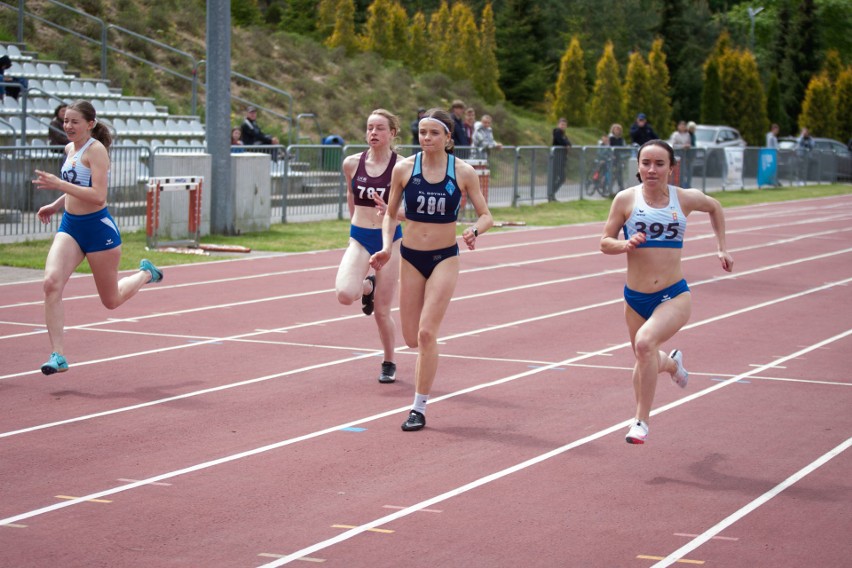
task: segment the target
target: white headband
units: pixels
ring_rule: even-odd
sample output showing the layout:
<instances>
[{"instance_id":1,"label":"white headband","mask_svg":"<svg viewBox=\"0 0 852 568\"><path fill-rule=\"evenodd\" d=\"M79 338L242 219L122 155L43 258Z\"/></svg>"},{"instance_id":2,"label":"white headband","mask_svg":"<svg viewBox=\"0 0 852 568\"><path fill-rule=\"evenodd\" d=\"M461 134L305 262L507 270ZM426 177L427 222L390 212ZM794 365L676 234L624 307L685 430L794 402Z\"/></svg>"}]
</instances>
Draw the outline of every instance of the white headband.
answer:
<instances>
[{"instance_id":1,"label":"white headband","mask_svg":"<svg viewBox=\"0 0 852 568\"><path fill-rule=\"evenodd\" d=\"M434 122L441 125L448 134L451 132L445 123L433 117L422 117L424 118L420 119L419 124L420 125L425 121L429 121Z\"/></svg>"}]
</instances>

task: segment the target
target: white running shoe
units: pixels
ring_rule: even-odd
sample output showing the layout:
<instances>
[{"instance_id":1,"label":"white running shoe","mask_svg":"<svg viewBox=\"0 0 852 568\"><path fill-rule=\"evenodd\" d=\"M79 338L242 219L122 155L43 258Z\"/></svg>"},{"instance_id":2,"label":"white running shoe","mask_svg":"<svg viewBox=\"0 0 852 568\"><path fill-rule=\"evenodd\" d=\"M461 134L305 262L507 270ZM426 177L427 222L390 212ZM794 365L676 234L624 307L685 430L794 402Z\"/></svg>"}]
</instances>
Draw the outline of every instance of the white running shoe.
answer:
<instances>
[{"instance_id":1,"label":"white running shoe","mask_svg":"<svg viewBox=\"0 0 852 568\"><path fill-rule=\"evenodd\" d=\"M649 428L647 423L641 420L636 420L631 426L626 437L626 442L632 444L644 444L646 438L648 434Z\"/></svg>"},{"instance_id":2,"label":"white running shoe","mask_svg":"<svg viewBox=\"0 0 852 568\"><path fill-rule=\"evenodd\" d=\"M683 365L683 353L675 348L669 355L676 363L676 371L671 376L672 381L681 388L685 388L687 386L689 373L685 369Z\"/></svg>"}]
</instances>

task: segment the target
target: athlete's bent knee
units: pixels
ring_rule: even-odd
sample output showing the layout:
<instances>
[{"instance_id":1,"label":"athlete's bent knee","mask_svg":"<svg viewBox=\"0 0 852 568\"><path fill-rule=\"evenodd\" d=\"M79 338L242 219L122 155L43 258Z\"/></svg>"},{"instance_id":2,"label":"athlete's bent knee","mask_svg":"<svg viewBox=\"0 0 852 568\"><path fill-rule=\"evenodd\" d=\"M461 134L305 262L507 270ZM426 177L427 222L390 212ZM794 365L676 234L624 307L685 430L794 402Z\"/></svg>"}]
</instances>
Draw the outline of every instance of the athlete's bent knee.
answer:
<instances>
[{"instance_id":1,"label":"athlete's bent knee","mask_svg":"<svg viewBox=\"0 0 852 568\"><path fill-rule=\"evenodd\" d=\"M109 310L113 310L119 307L123 303L120 298L116 297L110 297L108 298L101 298L102 305Z\"/></svg>"},{"instance_id":2,"label":"athlete's bent knee","mask_svg":"<svg viewBox=\"0 0 852 568\"><path fill-rule=\"evenodd\" d=\"M634 352L637 358L641 360L657 356L658 346L656 342L650 340L648 337L644 336L641 333L636 336L634 343Z\"/></svg>"}]
</instances>

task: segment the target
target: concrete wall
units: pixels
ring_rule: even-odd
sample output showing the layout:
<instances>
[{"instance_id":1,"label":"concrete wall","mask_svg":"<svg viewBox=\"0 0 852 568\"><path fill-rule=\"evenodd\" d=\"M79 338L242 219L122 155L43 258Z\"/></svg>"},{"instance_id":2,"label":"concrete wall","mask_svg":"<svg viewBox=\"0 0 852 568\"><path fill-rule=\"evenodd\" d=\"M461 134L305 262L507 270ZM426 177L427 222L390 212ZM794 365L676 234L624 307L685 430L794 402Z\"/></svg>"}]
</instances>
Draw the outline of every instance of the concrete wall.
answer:
<instances>
[{"instance_id":1,"label":"concrete wall","mask_svg":"<svg viewBox=\"0 0 852 568\"><path fill-rule=\"evenodd\" d=\"M265 153L257 153L245 152L232 155L232 165L231 169L232 183L235 193L235 215L234 226L238 234L245 232L267 231L271 223L271 194L270 155Z\"/></svg>"}]
</instances>

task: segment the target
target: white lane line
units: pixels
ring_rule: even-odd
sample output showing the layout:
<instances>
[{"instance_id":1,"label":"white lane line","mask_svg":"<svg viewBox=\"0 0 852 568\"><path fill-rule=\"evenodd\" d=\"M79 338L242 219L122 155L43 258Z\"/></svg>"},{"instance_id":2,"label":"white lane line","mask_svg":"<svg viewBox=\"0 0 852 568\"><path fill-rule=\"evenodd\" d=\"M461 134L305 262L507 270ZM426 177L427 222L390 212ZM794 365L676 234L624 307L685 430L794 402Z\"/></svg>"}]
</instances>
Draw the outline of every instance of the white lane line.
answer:
<instances>
[{"instance_id":1,"label":"white lane line","mask_svg":"<svg viewBox=\"0 0 852 568\"><path fill-rule=\"evenodd\" d=\"M198 464L131 483L87 495L2 519L0 525L14 523L94 499L99 499L146 485L159 482L277 449L401 413L410 407L405 406L286 440ZM436 497L343 533L331 544L344 540L368 530L432 505L560 454L611 433L628 425L631 420L625 420L597 433L551 451ZM431 403L446 399L540 373L555 367L566 365L589 356L580 356L566 359L555 364L537 368L436 398ZM759 373L765 369L757 368L746 372L654 410L650 415L655 416L732 384L743 378ZM768 363L766 368L785 362L852 334L851 329L835 336ZM330 544L314 549L302 549L296 556L306 556L319 549L326 548ZM602 351L610 351L615 348L608 348ZM291 560L296 558L290 555Z\"/></svg>"},{"instance_id":2,"label":"white lane line","mask_svg":"<svg viewBox=\"0 0 852 568\"><path fill-rule=\"evenodd\" d=\"M241 306L332 293L334 289L327 289L233 302L225 304L216 304L168 312L158 312L133 318L110 318L106 320L73 326L67 326L64 330L85 330L93 327L115 323L137 321ZM612 274L624 273L626 268L618 268L567 278L542 281L531 284L489 291L485 293L454 297L450 301L457 301L532 288L552 285ZM805 234L764 243L731 249L729 252L734 253L780 245L825 235L833 235L845 231L852 231L852 226L850 228ZM460 270L461 274L496 268L516 267L541 262L596 256L600 254L597 250L588 252L526 261ZM773 265L767 268L789 265L848 252L850 248L832 253L826 253L820 256L800 259L777 265ZM3 336L0 336L0 340L18 338L42 334L44 329ZM682 262L716 256L714 252L683 257ZM359 317L359 315L351 315L320 321L324 323L342 321ZM0 377L1 379L39 373L35 370ZM733 278L752 272L738 272L727 277ZM303 327L317 325L319 322L306 322ZM44 324L32 324L32 326L44 326ZM42 302L35 302L39 306Z\"/></svg>"},{"instance_id":3,"label":"white lane line","mask_svg":"<svg viewBox=\"0 0 852 568\"><path fill-rule=\"evenodd\" d=\"M261 278L282 276L335 269L339 265L327 266L297 269L291 269L278 272L270 272L240 276L217 279L199 281L180 284L169 284L147 288L143 288L139 291L149 293L153 292L171 290L188 287L201 285L218 284L228 282L249 280ZM24 302L12 304L0 305L0 309L30 306L43 304L43 300ZM64 301L70 301L86 299L98 298L98 294L90 294L86 295L70 296L62 299ZM77 277L91 277L91 275L82 274ZM132 271L120 271L123 272L134 272Z\"/></svg>"},{"instance_id":4,"label":"white lane line","mask_svg":"<svg viewBox=\"0 0 852 568\"><path fill-rule=\"evenodd\" d=\"M497 294L513 292L536 287L565 283L595 277L625 272L624 267L567 278L542 281L531 284L495 290L484 293L453 297L451 301L457 301ZM216 305L173 312L161 312L131 319L110 318L109 320L66 327L66 331L71 330L88 330L96 326L125 321L166 317L183 313L243 305L243 301L224 305ZM828 253L812 257L807 257L751 270L713 278L705 282L738 277L759 272L824 258L852 251L852 248ZM804 239L825 235L834 235L844 230L852 230L851 228L838 231L824 231L777 240L772 242L731 249L732 253L789 243ZM359 318L360 313L347 316L343 316L299 324L283 328L257 331L274 333L294 329L344 321ZM309 292L263 299L250 300L244 303L257 303L263 301L273 301L322 293L330 293L330 290ZM44 328L29 332L4 336L0 336L0 340L5 339L17 338L45 333ZM37 369L10 375L0 376L0 380L15 377L38 373ZM715 253L705 253L682 258L686 261L715 256ZM594 256L598 252L569 255L565 257ZM238 335L231 338L219 338L215 341L233 339L238 340L246 336ZM480 269L465 269L461 273L472 272ZM78 362L74 365L86 365L92 362ZM692 282L690 286L696 286L703 282ZM27 324L31 326L42 326L45 324ZM104 359L95 362L109 361L114 359ZM137 354L127 354L128 358ZM398 311L398 307L391 310Z\"/></svg>"},{"instance_id":5,"label":"white lane line","mask_svg":"<svg viewBox=\"0 0 852 568\"><path fill-rule=\"evenodd\" d=\"M0 433L0 439L7 437L121 413L203 395L227 390L318 369L356 361L381 354L380 349L368 353L334 361L324 362L301 368L191 392L132 405L11 431ZM772 300L767 301L686 325L681 330L687 330L797 298L807 296L837 286L841 286L852 282L852 277L841 281L829 283ZM620 299L600 304L588 305L544 316L539 316L501 325L481 328L441 338L442 341L475 335L521 324L578 312L621 301ZM573 363L630 346L630 342L623 342L595 352L587 353L566 361ZM456 393L450 393L441 397L433 398L432 402L471 392L470 388ZM535 373L565 364L565 361L534 369ZM405 351L408 347L396 347L397 352ZM486 385L491 386L501 383L497 381ZM199 345L205 342L199 342L191 345Z\"/></svg>"},{"instance_id":6,"label":"white lane line","mask_svg":"<svg viewBox=\"0 0 852 568\"><path fill-rule=\"evenodd\" d=\"M848 439L786 479L781 483L727 517L688 543L673 552L659 562L654 564L652 568L664 568L675 563L685 555L699 547L741 519L759 508L773 498L851 447L852 447L852 437Z\"/></svg>"},{"instance_id":7,"label":"white lane line","mask_svg":"<svg viewBox=\"0 0 852 568\"><path fill-rule=\"evenodd\" d=\"M264 564L261 568L273 568L287 564L298 559L352 538L366 531L380 527L425 508L430 507L487 484L545 461L622 429L629 425L632 420L626 420L608 428L497 472L488 475L419 503L356 527L329 539L311 545L268 564ZM759 371L756 369L745 372L722 383L712 386L652 411L652 417L707 395ZM852 334L852 328L842 333L772 362L767 367L795 358L816 348L836 341ZM682 555L688 553L691 549L682 551L686 546L676 552Z\"/></svg>"},{"instance_id":8,"label":"white lane line","mask_svg":"<svg viewBox=\"0 0 852 568\"><path fill-rule=\"evenodd\" d=\"M337 265L314 268L289 270L278 273L267 273L260 275L250 275L213 280L209 280L173 285L168 285L142 289L143 292L154 292L186 287L252 279L261 277L293 274L337 268ZM544 262L600 255L598 250L581 253L502 264L460 270L460 274L520 266ZM772 228L786 228L797 225L811 225L815 223L836 220L835 217L825 217L782 224L749 227L741 229L729 229L726 234L747 233ZM462 254L483 253L500 249L594 238L600 235L584 235L580 237L569 237L525 243L521 243L478 249L474 251L464 251ZM731 252L761 248L823 235L834 235L840 232L852 230L852 227L818 232L751 246L731 250ZM220 308L233 307L238 305L285 299L299 295L288 295L198 308L197 311ZM5 305L0 305L0 309L7 308L43 305L42 300ZM62 298L66 302L74 300L98 298L97 294ZM711 232L700 235L694 235L690 242L715 238ZM161 317L183 312L172 312L153 314L139 318ZM682 259L688 260L710 256L708 253ZM104 324L104 321L75 327L87 327ZM328 293L334 291L330 289L311 292L306 294L319 293ZM114 318L114 321L125 321L120 318Z\"/></svg>"}]
</instances>

